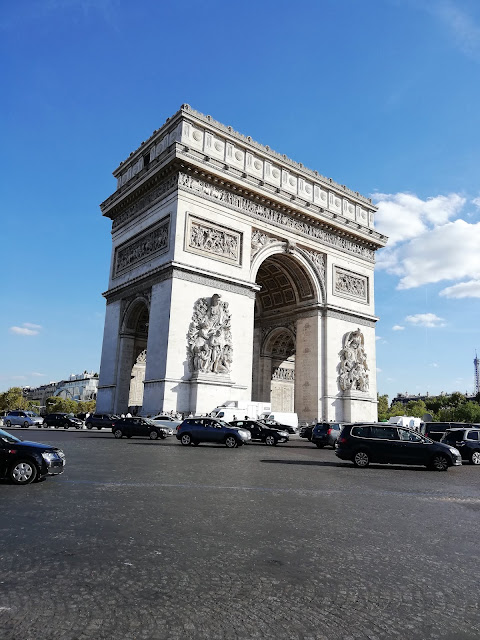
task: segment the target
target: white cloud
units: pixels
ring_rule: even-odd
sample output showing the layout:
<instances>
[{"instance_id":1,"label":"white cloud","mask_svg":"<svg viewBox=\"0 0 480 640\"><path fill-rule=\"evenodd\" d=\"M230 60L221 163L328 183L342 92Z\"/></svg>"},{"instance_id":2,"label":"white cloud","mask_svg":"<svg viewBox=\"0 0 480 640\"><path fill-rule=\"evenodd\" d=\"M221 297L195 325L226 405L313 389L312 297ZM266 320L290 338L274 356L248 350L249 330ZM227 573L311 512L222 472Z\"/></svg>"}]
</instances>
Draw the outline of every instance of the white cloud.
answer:
<instances>
[{"instance_id":1,"label":"white cloud","mask_svg":"<svg viewBox=\"0 0 480 640\"><path fill-rule=\"evenodd\" d=\"M376 370L377 373L381 373L382 371L382 369L377 367Z\"/></svg>"},{"instance_id":2,"label":"white cloud","mask_svg":"<svg viewBox=\"0 0 480 640\"><path fill-rule=\"evenodd\" d=\"M22 327L16 326L10 327L10 332L19 335L25 335L30 336L37 335L42 328L40 325L35 324L26 322L27 323L22 323Z\"/></svg>"},{"instance_id":3,"label":"white cloud","mask_svg":"<svg viewBox=\"0 0 480 640\"><path fill-rule=\"evenodd\" d=\"M467 297L480 298L480 280L473 280L461 283L446 288L440 291L438 295L450 298L465 298Z\"/></svg>"},{"instance_id":4,"label":"white cloud","mask_svg":"<svg viewBox=\"0 0 480 640\"><path fill-rule=\"evenodd\" d=\"M466 198L454 193L447 196L440 195L423 201L414 194L407 193L385 194L378 193L373 195L378 207L375 226L378 231L389 237L389 247L406 240L412 239L426 232L429 226L443 224L459 213L465 204Z\"/></svg>"},{"instance_id":5,"label":"white cloud","mask_svg":"<svg viewBox=\"0 0 480 640\"><path fill-rule=\"evenodd\" d=\"M404 320L416 326L431 327L441 327L446 325L443 318L439 317L432 313L426 313L422 314L409 315Z\"/></svg>"},{"instance_id":6,"label":"white cloud","mask_svg":"<svg viewBox=\"0 0 480 640\"><path fill-rule=\"evenodd\" d=\"M30 374L34 377L45 377L46 374L41 373L37 372L33 372Z\"/></svg>"},{"instance_id":7,"label":"white cloud","mask_svg":"<svg viewBox=\"0 0 480 640\"><path fill-rule=\"evenodd\" d=\"M430 366L434 368L438 368L439 367L438 363L433 362L433 363L430 364Z\"/></svg>"},{"instance_id":8,"label":"white cloud","mask_svg":"<svg viewBox=\"0 0 480 640\"><path fill-rule=\"evenodd\" d=\"M472 202L476 207L480 208L480 197L479 197L472 199Z\"/></svg>"},{"instance_id":9,"label":"white cloud","mask_svg":"<svg viewBox=\"0 0 480 640\"><path fill-rule=\"evenodd\" d=\"M393 331L403 331L405 327L400 325L394 325L392 328Z\"/></svg>"},{"instance_id":10,"label":"white cloud","mask_svg":"<svg viewBox=\"0 0 480 640\"><path fill-rule=\"evenodd\" d=\"M442 21L452 35L455 45L466 55L476 61L480 61L480 27L475 21L473 17L451 0L439 0L428 4L426 8L434 15Z\"/></svg>"}]
</instances>

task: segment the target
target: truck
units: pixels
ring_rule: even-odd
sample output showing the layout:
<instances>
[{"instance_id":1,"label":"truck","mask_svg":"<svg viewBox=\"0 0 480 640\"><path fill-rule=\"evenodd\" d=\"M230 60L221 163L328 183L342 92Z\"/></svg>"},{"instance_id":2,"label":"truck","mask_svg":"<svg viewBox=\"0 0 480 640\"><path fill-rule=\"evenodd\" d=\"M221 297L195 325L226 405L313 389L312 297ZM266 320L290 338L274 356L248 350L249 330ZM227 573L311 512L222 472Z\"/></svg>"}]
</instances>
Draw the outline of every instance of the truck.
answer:
<instances>
[{"instance_id":1,"label":"truck","mask_svg":"<svg viewBox=\"0 0 480 640\"><path fill-rule=\"evenodd\" d=\"M420 431L424 423L420 418L409 416L394 416L389 418L388 424L393 424L399 426L406 427Z\"/></svg>"},{"instance_id":2,"label":"truck","mask_svg":"<svg viewBox=\"0 0 480 640\"><path fill-rule=\"evenodd\" d=\"M296 432L299 423L297 414L292 412L279 412L270 410L262 413L258 418L265 421L274 421L281 424L291 426Z\"/></svg>"},{"instance_id":3,"label":"truck","mask_svg":"<svg viewBox=\"0 0 480 640\"><path fill-rule=\"evenodd\" d=\"M256 420L262 413L271 411L271 403L254 401L238 401L230 400L214 408L210 415L228 422L237 419L245 419L245 417Z\"/></svg>"}]
</instances>

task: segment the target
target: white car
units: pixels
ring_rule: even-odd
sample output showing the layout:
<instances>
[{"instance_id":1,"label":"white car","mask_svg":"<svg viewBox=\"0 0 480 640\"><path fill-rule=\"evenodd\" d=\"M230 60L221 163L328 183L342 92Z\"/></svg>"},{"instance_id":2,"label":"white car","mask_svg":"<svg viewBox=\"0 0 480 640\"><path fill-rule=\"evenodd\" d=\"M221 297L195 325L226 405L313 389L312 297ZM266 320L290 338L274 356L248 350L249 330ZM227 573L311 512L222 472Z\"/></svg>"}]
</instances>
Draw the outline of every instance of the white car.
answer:
<instances>
[{"instance_id":1,"label":"white car","mask_svg":"<svg viewBox=\"0 0 480 640\"><path fill-rule=\"evenodd\" d=\"M182 421L175 420L170 416L164 414L160 414L150 419L157 425L161 427L166 427L168 431L168 436L172 436L175 432L178 425L182 424Z\"/></svg>"}]
</instances>

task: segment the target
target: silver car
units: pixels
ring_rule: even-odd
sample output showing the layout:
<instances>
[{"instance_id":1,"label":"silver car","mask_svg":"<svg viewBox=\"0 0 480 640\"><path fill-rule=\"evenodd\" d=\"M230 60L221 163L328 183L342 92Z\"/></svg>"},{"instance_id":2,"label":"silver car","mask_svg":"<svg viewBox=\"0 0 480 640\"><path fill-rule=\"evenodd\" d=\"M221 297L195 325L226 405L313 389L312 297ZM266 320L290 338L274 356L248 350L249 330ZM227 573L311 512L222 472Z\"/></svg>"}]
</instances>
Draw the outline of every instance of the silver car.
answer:
<instances>
[{"instance_id":1,"label":"silver car","mask_svg":"<svg viewBox=\"0 0 480 640\"><path fill-rule=\"evenodd\" d=\"M156 416L150 419L158 426L161 427L165 427L167 430L167 436L173 436L177 428L182 422L182 420L174 420L172 417L165 414L161 414Z\"/></svg>"},{"instance_id":2,"label":"silver car","mask_svg":"<svg viewBox=\"0 0 480 640\"><path fill-rule=\"evenodd\" d=\"M27 428L31 426L39 426L43 425L43 418L37 414L31 411L24 411L19 410L15 411L10 411L3 419L5 427L9 428L13 425L18 425L22 427Z\"/></svg>"}]
</instances>

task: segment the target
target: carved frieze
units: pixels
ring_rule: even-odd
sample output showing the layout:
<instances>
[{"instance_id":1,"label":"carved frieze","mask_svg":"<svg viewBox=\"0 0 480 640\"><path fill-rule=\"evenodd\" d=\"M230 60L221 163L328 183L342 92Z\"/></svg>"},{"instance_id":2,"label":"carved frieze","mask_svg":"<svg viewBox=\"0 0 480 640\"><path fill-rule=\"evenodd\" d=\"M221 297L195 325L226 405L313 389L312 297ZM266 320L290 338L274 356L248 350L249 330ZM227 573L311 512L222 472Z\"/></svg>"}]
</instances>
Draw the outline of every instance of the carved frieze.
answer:
<instances>
[{"instance_id":1,"label":"carved frieze","mask_svg":"<svg viewBox=\"0 0 480 640\"><path fill-rule=\"evenodd\" d=\"M326 255L315 251L304 249L300 249L301 253L307 256L313 264L316 271L322 283L325 283L326 263Z\"/></svg>"},{"instance_id":2,"label":"carved frieze","mask_svg":"<svg viewBox=\"0 0 480 640\"><path fill-rule=\"evenodd\" d=\"M239 266L241 262L242 233L226 227L208 222L188 214L187 221L187 225L185 237L185 250Z\"/></svg>"},{"instance_id":3,"label":"carved frieze","mask_svg":"<svg viewBox=\"0 0 480 640\"><path fill-rule=\"evenodd\" d=\"M123 273L137 266L143 262L153 258L168 250L170 221L169 217L160 221L133 239L117 247L115 251L113 277L117 277Z\"/></svg>"},{"instance_id":4,"label":"carved frieze","mask_svg":"<svg viewBox=\"0 0 480 640\"><path fill-rule=\"evenodd\" d=\"M343 347L340 353L340 359L338 383L341 390L345 391L355 390L367 392L369 387L369 379L367 357L364 348L364 337L359 328L357 330L346 333L343 340Z\"/></svg>"},{"instance_id":5,"label":"carved frieze","mask_svg":"<svg viewBox=\"0 0 480 640\"><path fill-rule=\"evenodd\" d=\"M283 367L277 367L273 370L272 377L273 380L279 380L289 382L293 382L295 379L295 370Z\"/></svg>"},{"instance_id":6,"label":"carved frieze","mask_svg":"<svg viewBox=\"0 0 480 640\"><path fill-rule=\"evenodd\" d=\"M220 294L215 293L211 298L204 298L198 299L194 306L193 314L187 337L187 352L190 371L194 373L202 373L227 374L231 371L232 357L231 315L227 302L222 301Z\"/></svg>"},{"instance_id":7,"label":"carved frieze","mask_svg":"<svg viewBox=\"0 0 480 640\"><path fill-rule=\"evenodd\" d=\"M256 229L252 229L251 244L251 258L253 258L259 250L265 246L274 242L281 242L280 239L265 233L261 231Z\"/></svg>"},{"instance_id":8,"label":"carved frieze","mask_svg":"<svg viewBox=\"0 0 480 640\"><path fill-rule=\"evenodd\" d=\"M112 229L115 230L125 224L145 211L154 203L162 197L167 192L174 189L177 185L178 176L174 175L165 180L145 195L137 200L113 220Z\"/></svg>"},{"instance_id":9,"label":"carved frieze","mask_svg":"<svg viewBox=\"0 0 480 640\"><path fill-rule=\"evenodd\" d=\"M280 227L290 229L307 237L316 239L323 243L354 255L359 256L374 263L374 251L370 248L327 230L311 222L307 222L290 214L283 213L268 207L189 175L179 173L178 188L191 191L204 198L221 203L229 207L240 211L257 219L263 220Z\"/></svg>"},{"instance_id":10,"label":"carved frieze","mask_svg":"<svg viewBox=\"0 0 480 640\"><path fill-rule=\"evenodd\" d=\"M365 276L351 272L337 266L334 266L333 273L333 290L334 294L339 296L358 300L364 303L369 303L368 278Z\"/></svg>"}]
</instances>

